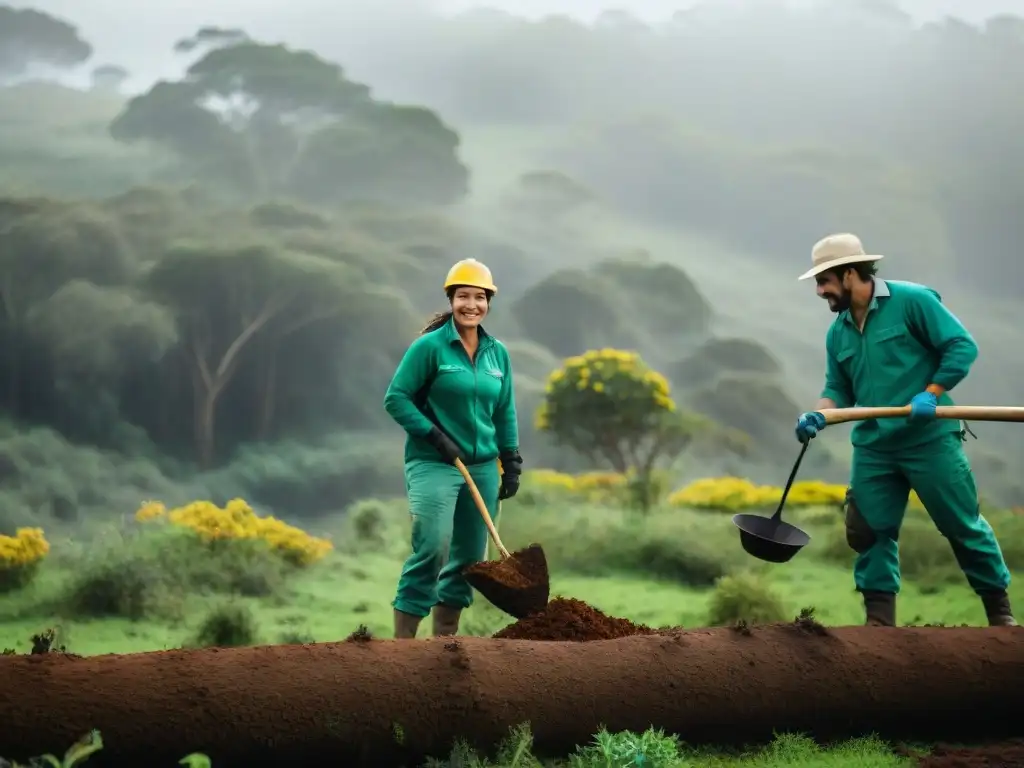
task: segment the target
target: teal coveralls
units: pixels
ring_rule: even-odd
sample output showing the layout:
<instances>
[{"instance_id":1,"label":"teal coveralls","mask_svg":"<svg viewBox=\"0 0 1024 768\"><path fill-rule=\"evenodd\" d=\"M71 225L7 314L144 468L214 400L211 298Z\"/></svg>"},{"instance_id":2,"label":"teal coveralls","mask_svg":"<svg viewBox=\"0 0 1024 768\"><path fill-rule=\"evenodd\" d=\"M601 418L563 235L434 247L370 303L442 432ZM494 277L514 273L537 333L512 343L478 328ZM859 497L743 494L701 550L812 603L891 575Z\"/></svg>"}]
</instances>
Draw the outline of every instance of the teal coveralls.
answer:
<instances>
[{"instance_id":1,"label":"teal coveralls","mask_svg":"<svg viewBox=\"0 0 1024 768\"><path fill-rule=\"evenodd\" d=\"M854 573L857 590L898 594L901 584L897 541L911 489L915 490L939 531L946 537L971 587L979 594L1007 589L1011 577L992 529L980 513L978 493L969 461L964 451L962 427L958 421L940 419L913 425L906 418L862 421L852 429L853 458L850 491L862 519L872 531L874 543L860 548ZM856 406L903 406L933 382L951 391L968 373L979 352L974 339L933 289L909 282L876 279L862 334L847 309L833 321L826 339L826 383L820 397L832 399L840 408ZM952 405L952 398L943 393L937 404Z\"/></svg>"},{"instance_id":2,"label":"teal coveralls","mask_svg":"<svg viewBox=\"0 0 1024 768\"><path fill-rule=\"evenodd\" d=\"M423 439L436 425L457 445L493 519L497 519L500 482L497 460L502 451L518 451L518 430L511 362L507 347L479 327L479 343L474 362L467 353L451 318L446 325L418 337L404 354L384 398L385 411L407 432L404 473L412 520L412 552L403 567L393 607L406 614L424 618L438 602L457 609L471 606L473 591L461 574L465 568L486 558L488 531L458 469L443 461L436 449Z\"/></svg>"}]
</instances>

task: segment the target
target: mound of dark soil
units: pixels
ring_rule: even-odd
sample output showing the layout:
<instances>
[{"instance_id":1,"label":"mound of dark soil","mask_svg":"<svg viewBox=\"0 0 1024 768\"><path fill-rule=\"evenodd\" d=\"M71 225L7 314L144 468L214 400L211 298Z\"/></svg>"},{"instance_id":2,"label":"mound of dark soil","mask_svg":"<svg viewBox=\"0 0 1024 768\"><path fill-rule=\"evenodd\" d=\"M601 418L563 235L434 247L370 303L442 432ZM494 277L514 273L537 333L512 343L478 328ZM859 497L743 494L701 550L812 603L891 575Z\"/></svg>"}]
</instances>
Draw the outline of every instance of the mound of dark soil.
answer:
<instances>
[{"instance_id":1,"label":"mound of dark soil","mask_svg":"<svg viewBox=\"0 0 1024 768\"><path fill-rule=\"evenodd\" d=\"M626 636L656 634L655 630L643 625L638 625L628 620L608 616L579 600L568 598L555 598L540 612L527 617L499 631L493 638L551 641L572 641L581 642L621 638Z\"/></svg>"}]
</instances>

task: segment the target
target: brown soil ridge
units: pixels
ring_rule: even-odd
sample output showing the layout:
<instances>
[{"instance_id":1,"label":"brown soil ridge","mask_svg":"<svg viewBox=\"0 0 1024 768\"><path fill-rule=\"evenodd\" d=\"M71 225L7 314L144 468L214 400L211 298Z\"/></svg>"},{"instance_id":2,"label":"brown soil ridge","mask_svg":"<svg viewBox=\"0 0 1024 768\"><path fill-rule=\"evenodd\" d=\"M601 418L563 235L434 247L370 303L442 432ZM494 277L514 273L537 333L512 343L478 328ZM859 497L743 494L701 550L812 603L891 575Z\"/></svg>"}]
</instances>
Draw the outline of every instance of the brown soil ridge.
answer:
<instances>
[{"instance_id":1,"label":"brown soil ridge","mask_svg":"<svg viewBox=\"0 0 1024 768\"><path fill-rule=\"evenodd\" d=\"M1024 739L1009 741L970 747L952 746L941 744L932 749L929 754L917 760L917 768L1021 768L1024 764Z\"/></svg>"},{"instance_id":2,"label":"brown soil ridge","mask_svg":"<svg viewBox=\"0 0 1024 768\"><path fill-rule=\"evenodd\" d=\"M456 738L489 749L513 726L530 721L538 756L567 755L603 725L612 730L642 731L653 724L694 744L737 744L769 741L774 732L800 731L825 740L875 733L898 741L977 740L1020 736L1015 712L1024 689L1024 628L836 628L820 635L796 625L777 625L741 632L724 627L583 643L457 638L172 651L76 658L53 655L0 657L0 754L13 760L62 750L94 727L102 732L106 748L90 760L100 766L172 765L190 750L207 752L216 765L311 764L319 759L350 766L422 765L428 756L445 756Z\"/></svg>"}]
</instances>

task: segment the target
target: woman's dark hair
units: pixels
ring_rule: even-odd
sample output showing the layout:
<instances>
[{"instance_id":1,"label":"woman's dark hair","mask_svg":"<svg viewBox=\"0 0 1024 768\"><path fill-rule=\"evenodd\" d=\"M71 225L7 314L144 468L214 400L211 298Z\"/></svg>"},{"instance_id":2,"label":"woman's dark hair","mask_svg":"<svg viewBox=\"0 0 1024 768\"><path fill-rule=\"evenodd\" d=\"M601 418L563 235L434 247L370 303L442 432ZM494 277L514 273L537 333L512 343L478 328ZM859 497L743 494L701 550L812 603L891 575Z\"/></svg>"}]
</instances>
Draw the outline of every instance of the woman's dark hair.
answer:
<instances>
[{"instance_id":1,"label":"woman's dark hair","mask_svg":"<svg viewBox=\"0 0 1024 768\"><path fill-rule=\"evenodd\" d=\"M453 317L453 311L450 309L447 311L436 313L428 322L420 332L421 335L437 330L446 324ZM450 287L446 292L449 302L451 303L456 290L465 286L456 285ZM485 291L486 299L489 304L493 296L493 291Z\"/></svg>"},{"instance_id":2,"label":"woman's dark hair","mask_svg":"<svg viewBox=\"0 0 1024 768\"><path fill-rule=\"evenodd\" d=\"M446 324L450 320L453 315L453 311L449 310L448 311L436 313L428 322L420 332L420 336L438 329Z\"/></svg>"}]
</instances>

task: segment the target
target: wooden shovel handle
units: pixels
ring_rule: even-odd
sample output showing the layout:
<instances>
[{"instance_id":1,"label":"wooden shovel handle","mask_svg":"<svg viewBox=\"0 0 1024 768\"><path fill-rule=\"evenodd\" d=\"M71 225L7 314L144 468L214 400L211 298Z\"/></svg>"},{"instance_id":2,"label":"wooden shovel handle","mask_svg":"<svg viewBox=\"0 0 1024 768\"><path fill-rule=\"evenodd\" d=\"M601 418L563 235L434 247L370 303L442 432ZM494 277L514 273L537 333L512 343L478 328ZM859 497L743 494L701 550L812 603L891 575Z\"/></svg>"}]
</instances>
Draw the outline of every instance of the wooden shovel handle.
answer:
<instances>
[{"instance_id":1,"label":"wooden shovel handle","mask_svg":"<svg viewBox=\"0 0 1024 768\"><path fill-rule=\"evenodd\" d=\"M497 530L485 503L477 487L468 470L460 459L456 458L454 463L456 467L462 475L495 545L502 557L507 559L511 556L502 543Z\"/></svg>"},{"instance_id":2,"label":"wooden shovel handle","mask_svg":"<svg viewBox=\"0 0 1024 768\"><path fill-rule=\"evenodd\" d=\"M936 410L936 417L942 419L999 422L1024 422L1024 407L952 406L938 406ZM858 407L838 409L825 409L820 411L828 424L837 424L872 419L899 418L909 416L911 409L908 405L900 407Z\"/></svg>"}]
</instances>

